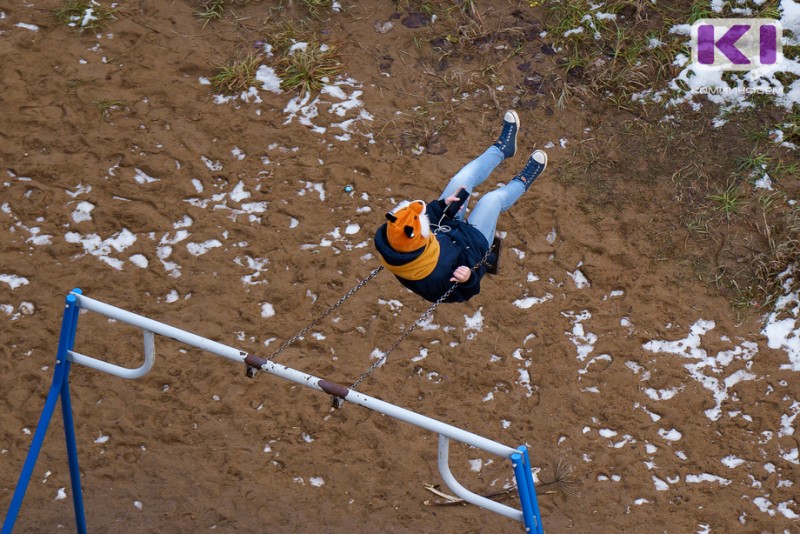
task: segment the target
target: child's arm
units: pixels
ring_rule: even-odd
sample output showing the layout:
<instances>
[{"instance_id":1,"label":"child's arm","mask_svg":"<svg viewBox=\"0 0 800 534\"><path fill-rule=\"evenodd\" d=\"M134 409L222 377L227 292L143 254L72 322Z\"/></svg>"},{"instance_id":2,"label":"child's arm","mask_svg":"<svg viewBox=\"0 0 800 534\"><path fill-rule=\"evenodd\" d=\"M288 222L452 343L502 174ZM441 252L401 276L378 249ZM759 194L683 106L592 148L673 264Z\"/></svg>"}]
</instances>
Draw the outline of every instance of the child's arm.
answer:
<instances>
[{"instance_id":1,"label":"child's arm","mask_svg":"<svg viewBox=\"0 0 800 534\"><path fill-rule=\"evenodd\" d=\"M456 216L465 202L466 202L470 195L470 192L466 188L462 187L456 192L456 194L446 199L447 206L445 210L446 215L451 218Z\"/></svg>"},{"instance_id":2,"label":"child's arm","mask_svg":"<svg viewBox=\"0 0 800 534\"><path fill-rule=\"evenodd\" d=\"M431 221L434 223L441 220L443 217L454 218L465 201L469 198L470 193L463 187L458 190L456 194L445 199L437 199L427 204L426 213Z\"/></svg>"}]
</instances>

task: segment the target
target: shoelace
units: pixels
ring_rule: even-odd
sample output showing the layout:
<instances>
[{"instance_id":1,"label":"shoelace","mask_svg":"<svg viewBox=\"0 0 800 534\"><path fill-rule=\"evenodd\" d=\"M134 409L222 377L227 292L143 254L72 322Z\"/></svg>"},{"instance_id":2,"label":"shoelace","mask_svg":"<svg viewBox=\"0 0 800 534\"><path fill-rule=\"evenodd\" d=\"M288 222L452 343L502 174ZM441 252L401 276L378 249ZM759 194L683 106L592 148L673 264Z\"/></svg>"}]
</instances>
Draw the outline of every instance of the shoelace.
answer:
<instances>
[{"instance_id":1,"label":"shoelace","mask_svg":"<svg viewBox=\"0 0 800 534\"><path fill-rule=\"evenodd\" d=\"M519 176L527 180L534 178L540 174L544 165L536 161L531 158L523 169L518 176Z\"/></svg>"},{"instance_id":2,"label":"shoelace","mask_svg":"<svg viewBox=\"0 0 800 534\"><path fill-rule=\"evenodd\" d=\"M509 142L513 134L514 127L513 123L505 122L500 138L498 142L504 149Z\"/></svg>"}]
</instances>

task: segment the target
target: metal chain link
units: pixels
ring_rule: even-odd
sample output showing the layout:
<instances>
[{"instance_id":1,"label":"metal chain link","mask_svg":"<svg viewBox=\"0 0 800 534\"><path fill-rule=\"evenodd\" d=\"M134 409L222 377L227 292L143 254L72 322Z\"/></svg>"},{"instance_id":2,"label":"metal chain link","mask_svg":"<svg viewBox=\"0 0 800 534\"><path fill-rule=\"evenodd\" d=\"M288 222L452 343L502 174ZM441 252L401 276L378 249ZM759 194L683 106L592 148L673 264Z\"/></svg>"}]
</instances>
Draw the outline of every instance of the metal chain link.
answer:
<instances>
[{"instance_id":1,"label":"metal chain link","mask_svg":"<svg viewBox=\"0 0 800 534\"><path fill-rule=\"evenodd\" d=\"M456 282L406 330L400 336L387 350L382 357L375 362L350 386L350 390L356 390L359 385L387 360L389 355L428 317L455 291L460 283ZM271 361L308 332L312 328L328 316L359 290L369 282L383 270L384 266L379 266L331 306L297 333L280 345L278 349L265 360ZM486 263L492 251L491 245L479 262L471 269L473 272ZM339 403L334 405L341 406L342 400L338 399Z\"/></svg>"},{"instance_id":2,"label":"metal chain link","mask_svg":"<svg viewBox=\"0 0 800 534\"><path fill-rule=\"evenodd\" d=\"M435 311L435 309L453 293L460 283L456 282L406 330L401 335L387 350L382 357L375 362L351 385L349 389L354 390L379 367L385 363L389 356L418 326ZM472 269L473 272L488 261L489 256L492 252L492 247L489 248L482 258Z\"/></svg>"},{"instance_id":3,"label":"metal chain link","mask_svg":"<svg viewBox=\"0 0 800 534\"><path fill-rule=\"evenodd\" d=\"M361 281L335 303L319 316L313 320L305 327L291 338L286 341L270 356L265 360L270 361L272 360L295 342L302 337L312 328L329 315L360 289L375 277L384 267L381 265L370 273L368 277Z\"/></svg>"}]
</instances>

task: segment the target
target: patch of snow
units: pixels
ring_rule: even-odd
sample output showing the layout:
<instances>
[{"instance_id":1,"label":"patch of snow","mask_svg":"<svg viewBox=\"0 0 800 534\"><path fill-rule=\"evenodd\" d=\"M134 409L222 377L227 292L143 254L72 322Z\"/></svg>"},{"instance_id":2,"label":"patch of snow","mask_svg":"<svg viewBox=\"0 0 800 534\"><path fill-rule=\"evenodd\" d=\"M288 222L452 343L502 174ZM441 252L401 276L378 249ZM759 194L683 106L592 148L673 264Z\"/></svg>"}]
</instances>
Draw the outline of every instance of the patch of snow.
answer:
<instances>
[{"instance_id":1,"label":"patch of snow","mask_svg":"<svg viewBox=\"0 0 800 534\"><path fill-rule=\"evenodd\" d=\"M30 284L27 278L21 276L10 274L0 274L0 282L4 283L9 285L12 290L16 289L21 286Z\"/></svg>"},{"instance_id":2,"label":"patch of snow","mask_svg":"<svg viewBox=\"0 0 800 534\"><path fill-rule=\"evenodd\" d=\"M584 361L593 350L598 338L595 334L584 330L583 322L591 318L591 313L586 309L579 313L569 312L561 312L561 315L570 319L573 325L572 332L564 332L577 348L578 351L576 356L579 361Z\"/></svg>"},{"instance_id":3,"label":"patch of snow","mask_svg":"<svg viewBox=\"0 0 800 534\"><path fill-rule=\"evenodd\" d=\"M702 337L716 326L714 322L700 319L693 324L689 334L686 338L676 341L651 341L644 344L643 348L652 352L674 354L694 361L683 366L689 371L690 376L711 392L715 401L715 406L705 411L706 416L710 419L716 421L721 417L721 405L729 396L729 390L739 382L753 380L758 378L748 370L752 367L752 359L758 352L758 347L756 343L749 341L744 341L739 345L728 351L721 351L715 356L710 356L705 349L701 348ZM712 375L721 373L734 361L744 362L744 367L732 372L726 377L722 379Z\"/></svg>"},{"instance_id":4,"label":"patch of snow","mask_svg":"<svg viewBox=\"0 0 800 534\"><path fill-rule=\"evenodd\" d=\"M92 220L91 212L96 207L91 203L84 201L80 201L77 205L71 216L74 222L78 223Z\"/></svg>"},{"instance_id":5,"label":"patch of snow","mask_svg":"<svg viewBox=\"0 0 800 534\"><path fill-rule=\"evenodd\" d=\"M580 269L576 269L573 273L568 271L568 275L572 278L575 284L578 289L583 289L592 286L586 277Z\"/></svg>"},{"instance_id":6,"label":"patch of snow","mask_svg":"<svg viewBox=\"0 0 800 534\"><path fill-rule=\"evenodd\" d=\"M212 239L206 241L202 243L192 243L194 242L187 243L186 247L189 253L195 256L200 256L210 251L211 249L221 247L222 243L216 239Z\"/></svg>"},{"instance_id":7,"label":"patch of snow","mask_svg":"<svg viewBox=\"0 0 800 534\"><path fill-rule=\"evenodd\" d=\"M484 319L481 310L483 308L479 308L473 316L464 315L465 324L464 329L465 331L472 330L479 332L482 331Z\"/></svg>"},{"instance_id":8,"label":"patch of snow","mask_svg":"<svg viewBox=\"0 0 800 534\"><path fill-rule=\"evenodd\" d=\"M783 293L776 301L772 312L765 317L762 333L767 339L769 348L785 351L790 363L781 365L780 369L787 369L795 372L800 371L800 292L792 290L798 266L793 264L778 276L782 283Z\"/></svg>"},{"instance_id":9,"label":"patch of snow","mask_svg":"<svg viewBox=\"0 0 800 534\"><path fill-rule=\"evenodd\" d=\"M522 309L528 309L535 305L543 303L553 299L553 295L547 292L544 296L540 297L527 297L520 299L514 301L513 304L518 307Z\"/></svg>"},{"instance_id":10,"label":"patch of snow","mask_svg":"<svg viewBox=\"0 0 800 534\"><path fill-rule=\"evenodd\" d=\"M134 178L137 183L142 184L147 184L159 181L160 179L155 178L150 176L140 169L135 167L135 173Z\"/></svg>"}]
</instances>

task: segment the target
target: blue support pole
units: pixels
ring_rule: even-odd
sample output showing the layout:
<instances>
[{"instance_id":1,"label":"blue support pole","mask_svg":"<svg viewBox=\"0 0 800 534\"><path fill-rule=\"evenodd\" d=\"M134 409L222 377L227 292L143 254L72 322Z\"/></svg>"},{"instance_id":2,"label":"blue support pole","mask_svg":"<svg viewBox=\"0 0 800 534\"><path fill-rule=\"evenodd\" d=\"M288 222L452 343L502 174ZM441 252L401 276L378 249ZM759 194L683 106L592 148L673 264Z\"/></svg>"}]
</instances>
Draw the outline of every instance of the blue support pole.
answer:
<instances>
[{"instance_id":1,"label":"blue support pole","mask_svg":"<svg viewBox=\"0 0 800 534\"><path fill-rule=\"evenodd\" d=\"M531 508L535 521L535 525L534 526L536 534L543 534L543 527L541 519L541 516L538 504L538 500L532 474L532 467L530 462L528 450L525 445L522 445L517 448L520 452L525 469L524 473L526 484L528 488L528 496Z\"/></svg>"},{"instance_id":2,"label":"blue support pole","mask_svg":"<svg viewBox=\"0 0 800 534\"><path fill-rule=\"evenodd\" d=\"M524 463L524 459L522 453L516 453L511 455L512 466L513 466L518 489L526 532L533 532L536 527L536 521L531 504L529 493L529 487L525 479L525 473L526 467Z\"/></svg>"},{"instance_id":3,"label":"blue support pole","mask_svg":"<svg viewBox=\"0 0 800 534\"><path fill-rule=\"evenodd\" d=\"M80 476L76 438L68 377L71 364L66 358L63 363L66 367L65 378L62 384L61 395L61 402L65 437L73 498L73 504L77 530L78 534L86 534L87 530ZM73 350L80 310L76 305L76 310L72 317L72 322L68 330L70 337L68 341L68 349ZM79 288L75 288L73 292L80 294L83 293ZM74 295L69 295L74 299Z\"/></svg>"},{"instance_id":4,"label":"blue support pole","mask_svg":"<svg viewBox=\"0 0 800 534\"><path fill-rule=\"evenodd\" d=\"M79 310L76 297L72 295L67 295L54 371L53 380L28 453L3 524L1 534L11 534L40 452L58 399L67 390L67 407L65 407L62 399L62 410L70 409L70 424L72 420L68 391L68 381L69 365L67 352L72 349ZM74 445L74 427L72 427L72 439ZM86 523L82 516L78 523Z\"/></svg>"},{"instance_id":5,"label":"blue support pole","mask_svg":"<svg viewBox=\"0 0 800 534\"><path fill-rule=\"evenodd\" d=\"M64 380L61 393L61 401L70 475L73 498L73 504L77 529L78 534L86 534L87 531L80 477L76 439L68 380ZM70 366L70 361L65 363Z\"/></svg>"}]
</instances>

